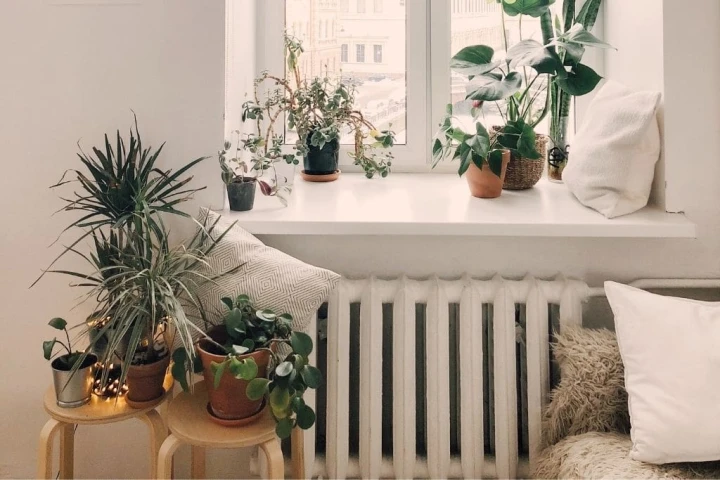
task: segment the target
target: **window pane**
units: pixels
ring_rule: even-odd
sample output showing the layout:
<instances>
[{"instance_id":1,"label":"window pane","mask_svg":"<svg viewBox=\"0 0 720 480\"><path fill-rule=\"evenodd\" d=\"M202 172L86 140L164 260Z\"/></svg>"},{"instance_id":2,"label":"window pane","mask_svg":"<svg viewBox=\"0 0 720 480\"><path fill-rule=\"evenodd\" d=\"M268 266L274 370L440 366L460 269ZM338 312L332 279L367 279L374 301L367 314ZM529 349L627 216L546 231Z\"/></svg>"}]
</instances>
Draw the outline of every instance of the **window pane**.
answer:
<instances>
[{"instance_id":1,"label":"window pane","mask_svg":"<svg viewBox=\"0 0 720 480\"><path fill-rule=\"evenodd\" d=\"M299 65L304 78L325 75L342 77L345 82L356 86L356 97L355 106L379 129L386 129L391 123L396 135L396 144L406 144L406 2L401 0L291 0L286 0L286 26L288 33L303 41L304 52ZM352 143L353 139L346 135L341 141L345 144ZM287 141L293 143L292 132L288 132Z\"/></svg>"},{"instance_id":2,"label":"window pane","mask_svg":"<svg viewBox=\"0 0 720 480\"><path fill-rule=\"evenodd\" d=\"M467 46L482 44L492 47L495 51L496 56L504 56L504 43L500 3L471 0L451 0L451 55L455 55L458 51ZM542 42L542 35L539 20L525 16L520 24L520 16L512 17L505 15L505 23L508 47L524 39L534 39ZM505 103L501 102L486 102L483 106L483 116L479 117L487 127L503 124L500 112L504 110ZM452 102L456 103L464 100L466 96L467 77L452 71L451 76ZM534 103L541 110L544 104L545 75L534 84L532 93L539 93L539 100ZM536 128L537 133L547 133L547 121L543 121Z\"/></svg>"}]
</instances>

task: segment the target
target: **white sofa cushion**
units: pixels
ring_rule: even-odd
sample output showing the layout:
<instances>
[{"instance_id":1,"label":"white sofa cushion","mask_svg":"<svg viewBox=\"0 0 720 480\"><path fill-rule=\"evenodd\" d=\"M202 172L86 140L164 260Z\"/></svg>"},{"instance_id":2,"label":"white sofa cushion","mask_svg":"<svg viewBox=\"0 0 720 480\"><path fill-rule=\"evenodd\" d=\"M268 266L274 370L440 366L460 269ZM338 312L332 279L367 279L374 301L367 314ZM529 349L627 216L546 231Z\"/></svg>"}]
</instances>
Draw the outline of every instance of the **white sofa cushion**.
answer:
<instances>
[{"instance_id":1,"label":"white sofa cushion","mask_svg":"<svg viewBox=\"0 0 720 480\"><path fill-rule=\"evenodd\" d=\"M657 464L720 460L720 303L698 301L659 295L612 282L605 282L605 291L614 315L618 343L625 370L625 387L628 393L632 444L631 459Z\"/></svg>"},{"instance_id":2,"label":"white sofa cushion","mask_svg":"<svg viewBox=\"0 0 720 480\"><path fill-rule=\"evenodd\" d=\"M659 129L655 112L661 95L656 92L633 91L615 81L607 81L590 104L584 120L571 146L569 162L563 172L563 179L568 188L581 203L611 218L631 213L647 205L653 181L655 165L659 157L661 149Z\"/></svg>"}]
</instances>

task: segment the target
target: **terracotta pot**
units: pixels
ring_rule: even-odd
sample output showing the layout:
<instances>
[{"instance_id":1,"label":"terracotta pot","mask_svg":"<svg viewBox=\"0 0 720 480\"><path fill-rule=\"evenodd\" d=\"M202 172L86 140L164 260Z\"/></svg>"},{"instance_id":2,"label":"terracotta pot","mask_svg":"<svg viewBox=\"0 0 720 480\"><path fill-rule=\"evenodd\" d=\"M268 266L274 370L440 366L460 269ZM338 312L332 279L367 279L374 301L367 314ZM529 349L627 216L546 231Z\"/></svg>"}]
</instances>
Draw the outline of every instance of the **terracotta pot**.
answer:
<instances>
[{"instance_id":1,"label":"terracotta pot","mask_svg":"<svg viewBox=\"0 0 720 480\"><path fill-rule=\"evenodd\" d=\"M131 402L140 403L154 400L162 396L164 392L163 384L170 361L170 356L168 355L161 359L151 364L143 365L133 365L129 366L126 380L128 388L127 397Z\"/></svg>"},{"instance_id":2,"label":"terracotta pot","mask_svg":"<svg viewBox=\"0 0 720 480\"><path fill-rule=\"evenodd\" d=\"M246 394L246 389L249 382L237 379L226 369L223 374L218 389L214 388L214 374L211 368L211 362L221 363L225 360L226 356L218 352L218 347L206 339L201 339L196 346L196 350L202 362L205 381L208 386L208 392L211 410L216 417L226 420L237 420L253 416L262 408L263 400L251 401ZM238 356L239 360L252 357L258 366L258 377L266 377L267 368L271 358L270 351L263 350L244 355ZM223 345L227 340L228 336L224 326L212 328L207 335L218 343Z\"/></svg>"},{"instance_id":3,"label":"terracotta pot","mask_svg":"<svg viewBox=\"0 0 720 480\"><path fill-rule=\"evenodd\" d=\"M487 164L484 164L482 169L478 168L475 164L471 162L469 167L465 174L466 179L472 196L479 198L496 198L501 195L506 174L507 166L510 160L510 151L506 149L503 153L501 174L499 177L491 170Z\"/></svg>"}]
</instances>

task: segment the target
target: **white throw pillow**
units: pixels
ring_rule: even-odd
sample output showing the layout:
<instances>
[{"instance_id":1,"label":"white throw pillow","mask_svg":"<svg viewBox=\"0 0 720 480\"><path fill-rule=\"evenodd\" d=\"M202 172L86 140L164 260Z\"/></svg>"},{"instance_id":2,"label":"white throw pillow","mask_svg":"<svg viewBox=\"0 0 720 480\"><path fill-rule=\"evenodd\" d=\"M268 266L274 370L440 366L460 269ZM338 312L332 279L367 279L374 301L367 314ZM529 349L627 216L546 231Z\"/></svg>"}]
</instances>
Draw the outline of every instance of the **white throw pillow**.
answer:
<instances>
[{"instance_id":1,"label":"white throw pillow","mask_svg":"<svg viewBox=\"0 0 720 480\"><path fill-rule=\"evenodd\" d=\"M225 296L233 298L241 294L248 294L257 308L270 309L277 313L289 313L294 317L293 330L305 331L312 317L341 280L337 273L311 265L266 245L241 227L233 219L202 208L198 220L212 230L211 235L216 239L229 228L228 232L206 258L206 264L197 269L209 279L224 274L214 282L204 282L195 292L213 321L218 321L225 308L220 299ZM200 316L196 309L188 307L188 316L196 320L200 327Z\"/></svg>"},{"instance_id":2,"label":"white throw pillow","mask_svg":"<svg viewBox=\"0 0 720 480\"><path fill-rule=\"evenodd\" d=\"M656 110L661 93L645 91L634 91L614 81L607 81L594 98L585 115L585 119L570 148L570 158L563 172L563 180L569 189L582 204L598 211L607 217L611 218L631 213L647 205L653 181L655 166L661 151L660 135L656 115Z\"/></svg>"},{"instance_id":3,"label":"white throw pillow","mask_svg":"<svg viewBox=\"0 0 720 480\"><path fill-rule=\"evenodd\" d=\"M616 333L625 373L625 386L628 393L632 444L631 459L657 464L720 460L720 303L699 301L658 295L612 282L605 282L605 291L615 317Z\"/></svg>"}]
</instances>

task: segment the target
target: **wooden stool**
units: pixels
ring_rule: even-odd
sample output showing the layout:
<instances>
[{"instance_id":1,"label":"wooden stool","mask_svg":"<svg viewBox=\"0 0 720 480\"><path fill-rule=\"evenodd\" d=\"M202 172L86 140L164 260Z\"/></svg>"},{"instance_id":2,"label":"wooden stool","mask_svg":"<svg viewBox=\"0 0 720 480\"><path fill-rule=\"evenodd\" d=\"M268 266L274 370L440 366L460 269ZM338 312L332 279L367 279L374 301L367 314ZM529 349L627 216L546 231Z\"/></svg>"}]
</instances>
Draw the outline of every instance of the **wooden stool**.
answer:
<instances>
[{"instance_id":1,"label":"wooden stool","mask_svg":"<svg viewBox=\"0 0 720 480\"><path fill-rule=\"evenodd\" d=\"M205 448L218 448L222 449L258 446L266 455L268 467L268 478L277 479L284 479L284 461L279 441L275 433L275 422L268 408L256 422L240 427L226 427L217 424L210 419L207 409L208 397L205 381L195 384L193 393L183 392L174 398L168 409L168 427L171 432L160 448L158 463L158 479L171 479L173 454L181 444L191 445L191 478L205 478ZM304 474L303 456L301 440L303 435L296 428L293 433L293 474L298 478L303 478Z\"/></svg>"},{"instance_id":2,"label":"wooden stool","mask_svg":"<svg viewBox=\"0 0 720 480\"><path fill-rule=\"evenodd\" d=\"M161 416L155 409L170 397L168 393L172 387L172 377L167 377L165 384L165 394L151 405L143 408L131 408L124 399L104 398L92 395L90 402L77 408L62 408L57 405L54 388L50 386L44 397L44 408L52 418L45 424L40 435L38 458L38 478L50 479L55 477L52 474L53 437L60 432L60 479L73 479L74 453L74 434L76 425L98 425L118 422L137 417L148 426L150 433L150 478L154 478L157 471L157 456L161 445L167 434L167 429Z\"/></svg>"}]
</instances>

